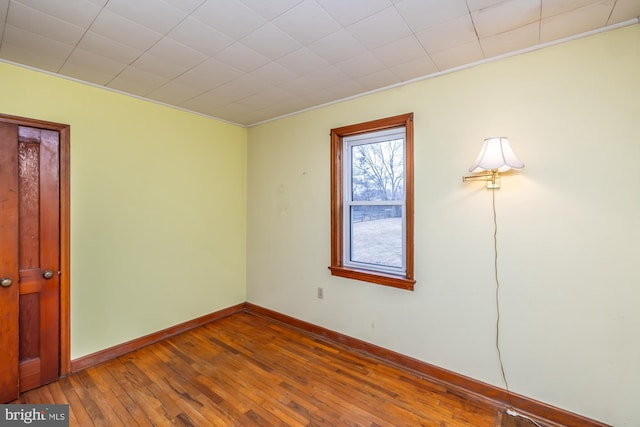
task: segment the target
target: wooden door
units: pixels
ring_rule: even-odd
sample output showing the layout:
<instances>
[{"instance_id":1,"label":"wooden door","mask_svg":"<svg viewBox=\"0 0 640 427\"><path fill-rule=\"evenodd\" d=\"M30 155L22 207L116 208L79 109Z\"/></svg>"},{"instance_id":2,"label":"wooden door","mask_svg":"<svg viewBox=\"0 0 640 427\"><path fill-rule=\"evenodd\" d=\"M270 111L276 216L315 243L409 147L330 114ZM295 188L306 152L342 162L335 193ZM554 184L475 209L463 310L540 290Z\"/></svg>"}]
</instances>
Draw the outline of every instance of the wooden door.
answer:
<instances>
[{"instance_id":1,"label":"wooden door","mask_svg":"<svg viewBox=\"0 0 640 427\"><path fill-rule=\"evenodd\" d=\"M59 156L60 152L59 135L58 131L19 126L12 123L0 123L0 255L0 308L1 312L0 337L0 403L15 399L20 392L31 389L55 380L59 377L60 357L60 170Z\"/></svg>"},{"instance_id":2,"label":"wooden door","mask_svg":"<svg viewBox=\"0 0 640 427\"><path fill-rule=\"evenodd\" d=\"M0 285L0 340L0 404L16 398L19 392L19 340L19 286L17 285L19 276L18 261L18 165L17 160L18 144L17 140L18 126L13 124L0 123Z\"/></svg>"}]
</instances>

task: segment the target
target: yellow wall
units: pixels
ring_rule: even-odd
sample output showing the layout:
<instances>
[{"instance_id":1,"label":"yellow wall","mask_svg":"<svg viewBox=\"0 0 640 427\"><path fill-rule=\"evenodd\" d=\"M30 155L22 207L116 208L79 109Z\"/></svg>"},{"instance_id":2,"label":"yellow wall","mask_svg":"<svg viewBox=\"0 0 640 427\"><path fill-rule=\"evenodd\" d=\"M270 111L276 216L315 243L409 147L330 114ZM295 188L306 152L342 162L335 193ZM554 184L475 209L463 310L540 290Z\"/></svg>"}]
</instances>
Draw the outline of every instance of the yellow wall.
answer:
<instances>
[{"instance_id":1,"label":"yellow wall","mask_svg":"<svg viewBox=\"0 0 640 427\"><path fill-rule=\"evenodd\" d=\"M0 113L70 124L71 131L71 350L73 359L245 301L246 207L246 129L60 78L0 63Z\"/></svg>"},{"instance_id":2,"label":"yellow wall","mask_svg":"<svg viewBox=\"0 0 640 427\"><path fill-rule=\"evenodd\" d=\"M640 175L637 168L640 163L640 25L634 25L296 115L248 129L248 203L247 292L249 301L503 388L494 344L496 320L491 195L480 183L462 183L462 178L487 136L507 136L526 168L503 177L503 188L496 192L499 232L502 354L510 387L517 393L618 426L640 426L640 308ZM416 288L411 292L330 276L329 129L407 112L415 112L415 218ZM324 300L316 299L316 287L324 287Z\"/></svg>"}]
</instances>

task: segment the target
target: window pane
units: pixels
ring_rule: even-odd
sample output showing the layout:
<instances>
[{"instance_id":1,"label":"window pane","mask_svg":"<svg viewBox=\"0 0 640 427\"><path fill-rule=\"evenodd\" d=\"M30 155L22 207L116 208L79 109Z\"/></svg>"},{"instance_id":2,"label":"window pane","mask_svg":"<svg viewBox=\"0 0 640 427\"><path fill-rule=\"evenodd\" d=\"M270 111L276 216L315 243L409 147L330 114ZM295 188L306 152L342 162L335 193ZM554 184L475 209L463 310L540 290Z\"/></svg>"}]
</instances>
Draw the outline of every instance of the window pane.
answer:
<instances>
[{"instance_id":1,"label":"window pane","mask_svg":"<svg viewBox=\"0 0 640 427\"><path fill-rule=\"evenodd\" d=\"M402 209L401 205L376 205L372 206L351 206L351 236L350 261L360 263L399 268L403 268L403 242Z\"/></svg>"},{"instance_id":2,"label":"window pane","mask_svg":"<svg viewBox=\"0 0 640 427\"><path fill-rule=\"evenodd\" d=\"M401 138L387 141L366 144L352 145L351 150L351 192L353 201L390 201L403 200L404 196L404 142Z\"/></svg>"}]
</instances>

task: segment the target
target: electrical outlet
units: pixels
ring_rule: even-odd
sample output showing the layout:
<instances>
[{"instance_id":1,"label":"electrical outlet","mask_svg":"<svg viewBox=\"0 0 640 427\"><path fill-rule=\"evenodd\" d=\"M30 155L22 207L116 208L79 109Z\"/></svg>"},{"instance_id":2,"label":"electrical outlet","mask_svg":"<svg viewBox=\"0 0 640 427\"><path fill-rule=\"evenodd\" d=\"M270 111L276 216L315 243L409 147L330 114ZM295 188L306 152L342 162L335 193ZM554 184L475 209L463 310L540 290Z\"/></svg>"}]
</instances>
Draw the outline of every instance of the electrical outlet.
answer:
<instances>
[{"instance_id":1,"label":"electrical outlet","mask_svg":"<svg viewBox=\"0 0 640 427\"><path fill-rule=\"evenodd\" d=\"M317 298L319 299L323 299L323 289L322 287L318 287L317 290Z\"/></svg>"}]
</instances>

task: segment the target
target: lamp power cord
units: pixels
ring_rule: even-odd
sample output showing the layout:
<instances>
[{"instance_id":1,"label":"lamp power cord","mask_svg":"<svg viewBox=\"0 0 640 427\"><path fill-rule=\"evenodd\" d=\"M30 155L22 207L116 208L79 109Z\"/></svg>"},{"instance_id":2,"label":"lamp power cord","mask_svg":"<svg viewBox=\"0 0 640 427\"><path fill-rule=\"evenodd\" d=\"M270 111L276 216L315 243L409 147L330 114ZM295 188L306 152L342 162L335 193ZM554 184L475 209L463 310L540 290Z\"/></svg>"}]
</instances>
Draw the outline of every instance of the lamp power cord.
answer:
<instances>
[{"instance_id":1,"label":"lamp power cord","mask_svg":"<svg viewBox=\"0 0 640 427\"><path fill-rule=\"evenodd\" d=\"M495 346L497 351L500 370L507 394L507 398L509 406L506 411L507 414L515 417L519 417L528 420L538 427L543 427L538 423L529 417L522 414L515 410L513 405L511 393L507 379L504 367L500 345L500 301L499 297L500 285L498 270L498 241L497 237L498 231L498 226L497 219L495 189L491 190L492 196L492 205L494 232L493 235L494 261L495 294L496 310Z\"/></svg>"}]
</instances>

